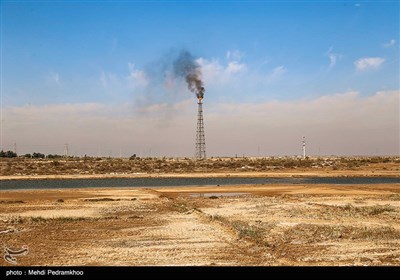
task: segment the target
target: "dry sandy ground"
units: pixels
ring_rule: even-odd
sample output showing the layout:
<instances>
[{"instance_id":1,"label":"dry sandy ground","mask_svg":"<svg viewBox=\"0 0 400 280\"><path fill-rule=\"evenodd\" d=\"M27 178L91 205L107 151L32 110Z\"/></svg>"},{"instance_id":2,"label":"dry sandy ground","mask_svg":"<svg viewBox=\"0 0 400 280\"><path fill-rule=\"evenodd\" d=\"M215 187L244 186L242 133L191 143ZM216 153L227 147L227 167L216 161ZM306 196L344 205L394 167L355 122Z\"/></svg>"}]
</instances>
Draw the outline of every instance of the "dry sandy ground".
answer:
<instances>
[{"instance_id":1,"label":"dry sandy ground","mask_svg":"<svg viewBox=\"0 0 400 280\"><path fill-rule=\"evenodd\" d=\"M400 184L378 185L333 186L321 185L276 185L162 188L154 189L89 189L0 191L0 243L7 248L18 249L27 244L30 252L25 256L16 256L18 265L54 265L135 266L139 265L196 266L213 266L326 265L400 265ZM10 265L1 257L0 266Z\"/></svg>"}]
</instances>

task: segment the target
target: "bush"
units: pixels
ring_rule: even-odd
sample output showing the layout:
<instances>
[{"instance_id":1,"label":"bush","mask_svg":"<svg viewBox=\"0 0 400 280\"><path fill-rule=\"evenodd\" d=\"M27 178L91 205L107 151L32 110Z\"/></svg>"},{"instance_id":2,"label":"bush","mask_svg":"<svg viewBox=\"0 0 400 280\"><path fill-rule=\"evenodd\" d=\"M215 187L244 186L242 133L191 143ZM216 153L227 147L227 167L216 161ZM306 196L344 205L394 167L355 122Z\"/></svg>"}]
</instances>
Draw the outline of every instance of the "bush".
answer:
<instances>
[{"instance_id":1,"label":"bush","mask_svg":"<svg viewBox=\"0 0 400 280\"><path fill-rule=\"evenodd\" d=\"M47 158L51 159L62 158L62 156L61 155L53 154L55 155L51 154L49 154L48 153Z\"/></svg>"},{"instance_id":2,"label":"bush","mask_svg":"<svg viewBox=\"0 0 400 280\"><path fill-rule=\"evenodd\" d=\"M45 155L41 153L36 153L36 152L32 154L32 158L45 158Z\"/></svg>"},{"instance_id":3,"label":"bush","mask_svg":"<svg viewBox=\"0 0 400 280\"><path fill-rule=\"evenodd\" d=\"M128 159L131 160L135 160L137 158L136 154L134 154Z\"/></svg>"},{"instance_id":4,"label":"bush","mask_svg":"<svg viewBox=\"0 0 400 280\"><path fill-rule=\"evenodd\" d=\"M17 154L16 153L12 151L8 151L4 152L2 149L0 152L0 157L8 158L12 158L17 157Z\"/></svg>"}]
</instances>

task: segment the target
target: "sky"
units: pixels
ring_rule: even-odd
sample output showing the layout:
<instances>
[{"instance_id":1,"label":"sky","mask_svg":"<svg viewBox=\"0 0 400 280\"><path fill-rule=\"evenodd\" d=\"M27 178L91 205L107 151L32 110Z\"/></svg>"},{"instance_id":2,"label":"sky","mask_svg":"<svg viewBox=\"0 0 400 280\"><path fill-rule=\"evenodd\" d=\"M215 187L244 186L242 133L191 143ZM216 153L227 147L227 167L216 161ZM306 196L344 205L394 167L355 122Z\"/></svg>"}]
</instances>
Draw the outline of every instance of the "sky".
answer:
<instances>
[{"instance_id":1,"label":"sky","mask_svg":"<svg viewBox=\"0 0 400 280\"><path fill-rule=\"evenodd\" d=\"M207 156L289 156L302 154L302 136L306 137L307 155L399 155L400 151L399 20L400 10L399 1L8 1L0 1L1 13L1 150L16 150L18 154L37 152L62 154L67 143L70 155L117 156L195 156L197 101L195 95L186 88L185 81L171 72L174 59L182 50L190 51L201 72L205 90L203 107Z\"/></svg>"}]
</instances>

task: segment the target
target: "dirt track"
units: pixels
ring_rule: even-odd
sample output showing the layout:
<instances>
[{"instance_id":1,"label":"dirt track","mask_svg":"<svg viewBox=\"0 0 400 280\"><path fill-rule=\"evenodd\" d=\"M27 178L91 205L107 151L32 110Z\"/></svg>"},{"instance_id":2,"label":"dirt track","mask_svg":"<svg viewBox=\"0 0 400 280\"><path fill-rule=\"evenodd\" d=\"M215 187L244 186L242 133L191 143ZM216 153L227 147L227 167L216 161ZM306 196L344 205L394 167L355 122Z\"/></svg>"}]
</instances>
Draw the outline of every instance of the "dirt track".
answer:
<instances>
[{"instance_id":1,"label":"dirt track","mask_svg":"<svg viewBox=\"0 0 400 280\"><path fill-rule=\"evenodd\" d=\"M63 190L7 191L0 192L0 242L10 248L17 249L29 245L29 255L17 257L18 265L170 265L258 265L400 265L400 185L327 186L321 185L283 185L263 186L239 186L149 189L85 189ZM10 265L2 259L0 265Z\"/></svg>"}]
</instances>

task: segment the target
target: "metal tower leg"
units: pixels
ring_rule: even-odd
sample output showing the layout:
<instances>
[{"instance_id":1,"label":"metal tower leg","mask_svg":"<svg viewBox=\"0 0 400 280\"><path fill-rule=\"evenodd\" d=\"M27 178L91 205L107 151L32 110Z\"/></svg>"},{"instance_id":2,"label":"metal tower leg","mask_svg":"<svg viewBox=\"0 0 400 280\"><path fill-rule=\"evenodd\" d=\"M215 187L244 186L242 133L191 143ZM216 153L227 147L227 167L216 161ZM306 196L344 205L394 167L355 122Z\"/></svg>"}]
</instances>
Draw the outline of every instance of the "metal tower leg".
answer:
<instances>
[{"instance_id":1,"label":"metal tower leg","mask_svg":"<svg viewBox=\"0 0 400 280\"><path fill-rule=\"evenodd\" d=\"M197 123L196 144L196 153L195 155L196 159L206 159L205 142L204 124L203 117L202 103L202 99L198 99L198 108Z\"/></svg>"}]
</instances>

